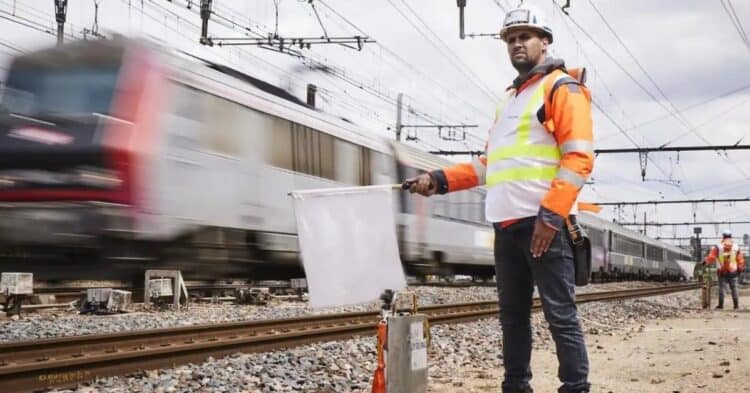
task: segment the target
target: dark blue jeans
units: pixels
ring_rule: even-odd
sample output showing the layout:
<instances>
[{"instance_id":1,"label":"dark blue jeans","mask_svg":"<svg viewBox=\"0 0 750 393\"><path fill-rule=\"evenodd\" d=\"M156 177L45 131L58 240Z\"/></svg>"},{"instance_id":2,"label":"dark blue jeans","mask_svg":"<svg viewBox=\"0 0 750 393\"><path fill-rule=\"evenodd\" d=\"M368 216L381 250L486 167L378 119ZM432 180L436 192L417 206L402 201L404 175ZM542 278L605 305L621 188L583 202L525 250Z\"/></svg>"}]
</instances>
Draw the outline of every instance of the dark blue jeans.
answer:
<instances>
[{"instance_id":1,"label":"dark blue jeans","mask_svg":"<svg viewBox=\"0 0 750 393\"><path fill-rule=\"evenodd\" d=\"M505 376L502 386L504 392L522 391L529 386L532 375L530 367L532 339L530 319L533 289L535 282L542 302L544 315L550 326L550 331L556 346L556 353L559 361L558 376L563 384L559 389L559 393L588 392L590 388L587 378L589 370L588 358L581 328L578 321L574 290L574 266L572 250L567 229L563 228L555 236L548 251L540 258L531 258L530 247L535 218L528 218L503 229L495 228L495 251L496 270L500 303L500 320L502 327Z\"/></svg>"},{"instance_id":2,"label":"dark blue jeans","mask_svg":"<svg viewBox=\"0 0 750 393\"><path fill-rule=\"evenodd\" d=\"M723 307L724 300L725 294L725 284L729 285L733 302L734 307L737 308L738 306L738 293L737 289L738 281L738 273L726 273L719 275L718 279L719 289L719 296L718 303L719 307Z\"/></svg>"}]
</instances>

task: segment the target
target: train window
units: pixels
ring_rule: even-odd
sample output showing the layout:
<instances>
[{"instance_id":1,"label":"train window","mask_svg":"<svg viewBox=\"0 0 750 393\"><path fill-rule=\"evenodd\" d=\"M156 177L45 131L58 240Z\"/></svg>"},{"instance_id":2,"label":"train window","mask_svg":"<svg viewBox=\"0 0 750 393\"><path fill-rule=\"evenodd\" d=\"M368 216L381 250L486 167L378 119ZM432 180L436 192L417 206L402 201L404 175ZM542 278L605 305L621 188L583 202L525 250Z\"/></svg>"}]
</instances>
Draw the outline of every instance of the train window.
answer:
<instances>
[{"instance_id":1,"label":"train window","mask_svg":"<svg viewBox=\"0 0 750 393\"><path fill-rule=\"evenodd\" d=\"M235 156L239 154L239 149L241 145L239 141L239 137L245 130L240 129L244 123L241 119L243 112L243 107L230 101L214 96L210 96L211 113L211 117L206 123L203 134L201 146L205 149L213 152Z\"/></svg>"},{"instance_id":2,"label":"train window","mask_svg":"<svg viewBox=\"0 0 750 393\"><path fill-rule=\"evenodd\" d=\"M329 134L313 130L316 135L317 133L317 141L319 168L318 176L329 179L334 179L334 166L335 162L334 145L335 137Z\"/></svg>"},{"instance_id":3,"label":"train window","mask_svg":"<svg viewBox=\"0 0 750 393\"><path fill-rule=\"evenodd\" d=\"M334 162L333 145L334 139L332 136L302 125L292 123L292 142L293 170L298 172L331 179L334 179Z\"/></svg>"},{"instance_id":4,"label":"train window","mask_svg":"<svg viewBox=\"0 0 750 393\"><path fill-rule=\"evenodd\" d=\"M590 227L586 227L585 231L591 241L592 245L596 245L600 246L605 244L604 235L604 231L596 228Z\"/></svg>"},{"instance_id":5,"label":"train window","mask_svg":"<svg viewBox=\"0 0 750 393\"><path fill-rule=\"evenodd\" d=\"M689 257L682 256L682 255L676 252L672 251L667 251L668 259L666 260L671 261L673 261L685 259L689 259Z\"/></svg>"},{"instance_id":6,"label":"train window","mask_svg":"<svg viewBox=\"0 0 750 393\"><path fill-rule=\"evenodd\" d=\"M312 165L312 152L310 148L309 134L304 126L292 123L291 127L293 152L293 170L298 172L311 174L313 172Z\"/></svg>"},{"instance_id":7,"label":"train window","mask_svg":"<svg viewBox=\"0 0 750 393\"><path fill-rule=\"evenodd\" d=\"M202 99L205 94L193 88L180 84L173 84L174 88L171 96L170 97L174 105L174 114L186 119L202 120L205 109L204 101Z\"/></svg>"},{"instance_id":8,"label":"train window","mask_svg":"<svg viewBox=\"0 0 750 393\"><path fill-rule=\"evenodd\" d=\"M336 159L334 170L334 179L341 182L352 185L360 185L362 167L361 148L344 140L336 139L334 143L334 147Z\"/></svg>"},{"instance_id":9,"label":"train window","mask_svg":"<svg viewBox=\"0 0 750 393\"><path fill-rule=\"evenodd\" d=\"M204 114L208 104L208 96L202 94L197 90L181 84L173 84L173 89L170 96L172 106L168 113L170 125L167 126L168 132L169 145L178 148L192 150L196 149L200 142L204 126Z\"/></svg>"},{"instance_id":10,"label":"train window","mask_svg":"<svg viewBox=\"0 0 750 393\"><path fill-rule=\"evenodd\" d=\"M659 247L651 245L647 245L646 248L647 258L651 260L662 261L663 261L663 249Z\"/></svg>"},{"instance_id":11,"label":"train window","mask_svg":"<svg viewBox=\"0 0 750 393\"><path fill-rule=\"evenodd\" d=\"M371 184L388 184L394 182L393 175L394 177L392 163L393 157L377 151L370 151L371 180Z\"/></svg>"},{"instance_id":12,"label":"train window","mask_svg":"<svg viewBox=\"0 0 750 393\"><path fill-rule=\"evenodd\" d=\"M362 153L361 160L361 168L360 185L372 185L372 168L370 156L371 150L365 147L360 147L361 153Z\"/></svg>"},{"instance_id":13,"label":"train window","mask_svg":"<svg viewBox=\"0 0 750 393\"><path fill-rule=\"evenodd\" d=\"M612 251L628 255L639 256L643 256L643 243L639 241L635 240L619 234L613 234L613 240Z\"/></svg>"},{"instance_id":14,"label":"train window","mask_svg":"<svg viewBox=\"0 0 750 393\"><path fill-rule=\"evenodd\" d=\"M71 60L67 66L61 66L65 60L61 57L58 65L34 64L29 60L13 65L7 78L7 89L4 93L3 102L9 111L29 115L40 113L87 114L94 112L106 114L111 112L111 105L116 94L133 94L126 90L117 91L118 85L119 66L115 64L90 65L82 64L70 64ZM72 54L71 59L76 58L76 54Z\"/></svg>"},{"instance_id":15,"label":"train window","mask_svg":"<svg viewBox=\"0 0 750 393\"><path fill-rule=\"evenodd\" d=\"M271 156L269 162L272 165L283 169L294 170L293 157L292 132L292 124L288 121L277 117L273 117L273 122L271 128Z\"/></svg>"}]
</instances>

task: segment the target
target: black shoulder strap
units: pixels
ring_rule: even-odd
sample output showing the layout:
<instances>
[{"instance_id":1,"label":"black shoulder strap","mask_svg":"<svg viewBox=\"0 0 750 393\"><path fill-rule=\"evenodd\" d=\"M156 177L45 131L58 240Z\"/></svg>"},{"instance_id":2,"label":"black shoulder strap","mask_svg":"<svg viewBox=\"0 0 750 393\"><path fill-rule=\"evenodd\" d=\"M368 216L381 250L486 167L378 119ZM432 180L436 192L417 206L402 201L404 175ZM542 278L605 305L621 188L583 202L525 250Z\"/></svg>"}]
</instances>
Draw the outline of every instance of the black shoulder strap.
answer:
<instances>
[{"instance_id":1,"label":"black shoulder strap","mask_svg":"<svg viewBox=\"0 0 750 393\"><path fill-rule=\"evenodd\" d=\"M546 102L552 102L555 94L557 90L563 85L570 85L569 88L570 91L575 93L580 91L578 86L583 85L574 78L568 75L566 75L555 82L550 90L549 95L549 101L545 100L545 104L537 111L537 118L540 123L544 123L546 118Z\"/></svg>"},{"instance_id":2,"label":"black shoulder strap","mask_svg":"<svg viewBox=\"0 0 750 393\"><path fill-rule=\"evenodd\" d=\"M555 92L563 85L572 85L569 88L571 92L580 92L579 85L580 87L581 83L575 79L570 76L566 76L561 78L554 83L549 93L550 102L553 100Z\"/></svg>"}]
</instances>

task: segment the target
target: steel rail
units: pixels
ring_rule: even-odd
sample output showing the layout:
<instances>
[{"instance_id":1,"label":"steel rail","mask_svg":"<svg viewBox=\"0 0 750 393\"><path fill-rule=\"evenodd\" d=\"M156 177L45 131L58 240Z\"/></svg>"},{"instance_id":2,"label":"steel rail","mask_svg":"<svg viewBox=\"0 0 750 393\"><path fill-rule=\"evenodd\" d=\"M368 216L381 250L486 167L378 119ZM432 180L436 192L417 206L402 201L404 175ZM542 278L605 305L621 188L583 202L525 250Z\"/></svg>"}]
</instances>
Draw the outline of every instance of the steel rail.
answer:
<instances>
[{"instance_id":1,"label":"steel rail","mask_svg":"<svg viewBox=\"0 0 750 393\"><path fill-rule=\"evenodd\" d=\"M214 324L107 334L12 342L0 344L0 384L5 392L11 393L58 387L70 386L99 378L204 361L209 356L223 356L238 352L260 352L292 347L312 343L374 334L378 318L376 311L327 314L295 318ZM499 310L497 301L425 306L420 308L432 324L465 322L496 316ZM576 303L625 299L658 295L701 288L699 284L675 285L579 294ZM535 298L532 306L535 311L541 310L541 302Z\"/></svg>"}]
</instances>

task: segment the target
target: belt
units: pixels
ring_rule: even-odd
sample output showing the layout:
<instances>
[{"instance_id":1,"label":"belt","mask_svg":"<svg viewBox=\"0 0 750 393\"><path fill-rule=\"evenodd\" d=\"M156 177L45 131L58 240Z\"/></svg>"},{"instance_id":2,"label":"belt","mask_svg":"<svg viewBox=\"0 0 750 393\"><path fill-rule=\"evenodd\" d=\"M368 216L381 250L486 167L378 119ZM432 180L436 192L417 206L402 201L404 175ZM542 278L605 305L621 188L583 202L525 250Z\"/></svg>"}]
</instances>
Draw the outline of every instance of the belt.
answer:
<instances>
[{"instance_id":1,"label":"belt","mask_svg":"<svg viewBox=\"0 0 750 393\"><path fill-rule=\"evenodd\" d=\"M495 229L500 230L507 229L512 226L519 223L525 222L532 221L536 219L536 216L531 216L529 217L519 218L506 220L499 222L494 223L492 224Z\"/></svg>"}]
</instances>

